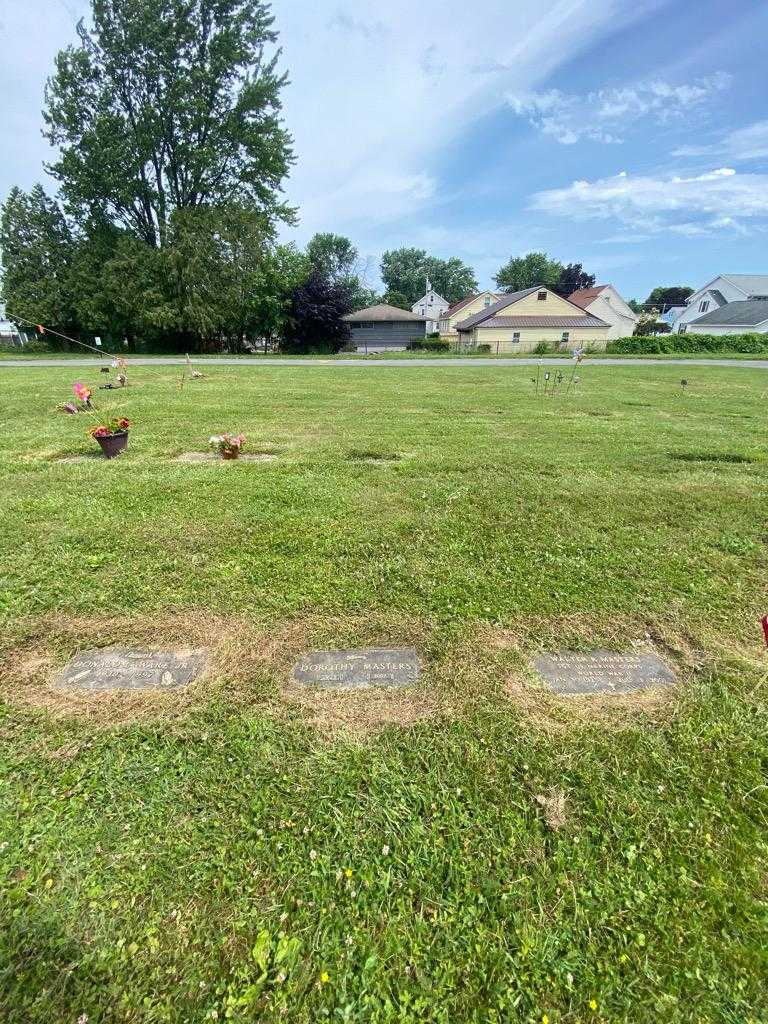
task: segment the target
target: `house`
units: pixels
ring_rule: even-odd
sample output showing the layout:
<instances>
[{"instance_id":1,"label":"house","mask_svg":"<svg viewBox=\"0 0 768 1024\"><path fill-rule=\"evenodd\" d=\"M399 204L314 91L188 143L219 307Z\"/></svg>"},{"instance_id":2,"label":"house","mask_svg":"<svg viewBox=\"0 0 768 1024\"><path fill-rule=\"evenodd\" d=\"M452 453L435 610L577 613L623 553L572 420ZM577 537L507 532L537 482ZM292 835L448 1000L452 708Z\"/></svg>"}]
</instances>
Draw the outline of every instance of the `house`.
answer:
<instances>
[{"instance_id":1,"label":"house","mask_svg":"<svg viewBox=\"0 0 768 1024\"><path fill-rule=\"evenodd\" d=\"M427 277L425 295L411 306L413 313L426 318L427 324L427 333L437 332L440 317L450 305L447 300L435 292Z\"/></svg>"},{"instance_id":2,"label":"house","mask_svg":"<svg viewBox=\"0 0 768 1024\"><path fill-rule=\"evenodd\" d=\"M684 333L692 322L711 312L720 309L730 303L747 301L768 296L768 274L758 275L730 274L716 277L692 294L672 327L673 332Z\"/></svg>"},{"instance_id":3,"label":"house","mask_svg":"<svg viewBox=\"0 0 768 1024\"><path fill-rule=\"evenodd\" d=\"M682 329L679 333L722 335L754 333L768 333L768 295L760 298L730 302L716 308L695 320L682 325Z\"/></svg>"},{"instance_id":4,"label":"house","mask_svg":"<svg viewBox=\"0 0 768 1024\"><path fill-rule=\"evenodd\" d=\"M439 321L439 332L442 338L454 341L458 339L456 328L457 323L487 308L501 297L501 293L496 293L489 291L474 293L453 304L444 311Z\"/></svg>"},{"instance_id":5,"label":"house","mask_svg":"<svg viewBox=\"0 0 768 1024\"><path fill-rule=\"evenodd\" d=\"M378 304L347 315L342 318L349 325L352 344L359 350L366 352L377 352L405 349L411 340L425 337L427 324L426 318L416 313L385 304Z\"/></svg>"},{"instance_id":6,"label":"house","mask_svg":"<svg viewBox=\"0 0 768 1024\"><path fill-rule=\"evenodd\" d=\"M574 291L568 299L592 315L610 324L607 336L609 340L632 336L637 325L639 318L612 285L608 284Z\"/></svg>"},{"instance_id":7,"label":"house","mask_svg":"<svg viewBox=\"0 0 768 1024\"><path fill-rule=\"evenodd\" d=\"M476 349L481 345L489 345L491 352L530 352L543 342L552 347L571 349L586 345L603 350L607 342L610 325L569 300L561 297L544 286L537 286L505 295L479 312L457 323L461 347Z\"/></svg>"}]
</instances>

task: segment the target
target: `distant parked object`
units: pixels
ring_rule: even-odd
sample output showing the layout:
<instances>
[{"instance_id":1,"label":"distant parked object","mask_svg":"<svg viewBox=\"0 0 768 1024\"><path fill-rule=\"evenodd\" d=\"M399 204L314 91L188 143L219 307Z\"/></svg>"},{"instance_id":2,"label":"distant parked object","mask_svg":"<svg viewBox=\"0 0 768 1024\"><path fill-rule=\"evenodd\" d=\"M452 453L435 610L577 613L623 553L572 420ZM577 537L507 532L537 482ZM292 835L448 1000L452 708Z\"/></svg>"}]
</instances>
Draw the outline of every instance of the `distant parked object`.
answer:
<instances>
[{"instance_id":1,"label":"distant parked object","mask_svg":"<svg viewBox=\"0 0 768 1024\"><path fill-rule=\"evenodd\" d=\"M569 301L609 324L608 340L632 336L639 319L614 287L609 283L575 291L569 297Z\"/></svg>"},{"instance_id":2,"label":"distant parked object","mask_svg":"<svg viewBox=\"0 0 768 1024\"><path fill-rule=\"evenodd\" d=\"M457 324L461 321L482 311L497 301L502 297L502 293L487 291L474 293L453 304L444 311L439 321L439 332L442 337L454 341L458 339Z\"/></svg>"},{"instance_id":3,"label":"distant parked object","mask_svg":"<svg viewBox=\"0 0 768 1024\"><path fill-rule=\"evenodd\" d=\"M378 304L347 315L342 318L350 327L351 341L358 351L369 353L404 350L412 339L426 337L427 319L416 313L386 304Z\"/></svg>"},{"instance_id":4,"label":"distant parked object","mask_svg":"<svg viewBox=\"0 0 768 1024\"><path fill-rule=\"evenodd\" d=\"M604 350L608 339L609 324L545 287L538 286L507 294L475 315L461 321L456 327L460 337L459 348L472 350L486 345L491 353L511 352L531 352L543 343L552 348L571 350L587 345Z\"/></svg>"},{"instance_id":5,"label":"distant parked object","mask_svg":"<svg viewBox=\"0 0 768 1024\"><path fill-rule=\"evenodd\" d=\"M6 318L4 306L0 305L0 343L23 346L26 336L21 334L16 324Z\"/></svg>"},{"instance_id":6,"label":"distant parked object","mask_svg":"<svg viewBox=\"0 0 768 1024\"><path fill-rule=\"evenodd\" d=\"M427 277L425 295L414 303L411 308L413 313L426 318L426 333L433 333L438 331L440 316L450 307L448 301L434 291L430 282Z\"/></svg>"},{"instance_id":7,"label":"distant parked object","mask_svg":"<svg viewBox=\"0 0 768 1024\"><path fill-rule=\"evenodd\" d=\"M747 275L743 274L729 274L716 277L692 294L673 325L673 333L685 333L694 322L700 323L703 317L730 305L768 298L768 274ZM759 309L744 313L745 316L759 315ZM747 333L755 328L745 325L742 333ZM718 327L720 322L716 319L707 321ZM736 315L734 310L729 310L725 315L732 316ZM708 330L703 331L697 329L696 333L714 333ZM720 333L734 333L731 329Z\"/></svg>"}]
</instances>

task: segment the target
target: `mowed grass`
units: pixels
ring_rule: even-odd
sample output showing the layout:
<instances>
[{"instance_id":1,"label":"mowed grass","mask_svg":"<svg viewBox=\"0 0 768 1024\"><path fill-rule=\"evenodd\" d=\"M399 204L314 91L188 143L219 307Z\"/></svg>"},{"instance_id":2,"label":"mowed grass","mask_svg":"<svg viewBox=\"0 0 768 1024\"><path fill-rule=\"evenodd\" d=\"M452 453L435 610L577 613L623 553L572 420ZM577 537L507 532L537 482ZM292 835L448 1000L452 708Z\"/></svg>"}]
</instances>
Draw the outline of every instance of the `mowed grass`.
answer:
<instances>
[{"instance_id":1,"label":"mowed grass","mask_svg":"<svg viewBox=\"0 0 768 1024\"><path fill-rule=\"evenodd\" d=\"M531 368L206 368L204 379L180 385L180 367L134 367L125 392L96 392L99 405L134 420L128 454L113 463L57 461L92 449L85 419L52 412L69 395L75 371L32 369L2 371L1 491L0 1018L5 1022L363 1021L368 1022L762 1022L767 1020L766 660L758 620L768 609L766 373L705 367L682 375L675 367L600 367L584 365L576 388L555 398L536 397ZM118 642L157 647L184 641L211 646L216 671L184 696L75 698L50 687L54 672L77 650ZM528 667L534 653L561 648L657 649L679 672L680 686L665 696L597 702L555 699L539 689ZM422 682L412 694L315 700L287 684L292 660L305 649L415 643L423 662ZM174 461L225 429L247 433L249 450L278 455L271 462L200 465ZM99 374L77 369L78 377L97 386Z\"/></svg>"}]
</instances>

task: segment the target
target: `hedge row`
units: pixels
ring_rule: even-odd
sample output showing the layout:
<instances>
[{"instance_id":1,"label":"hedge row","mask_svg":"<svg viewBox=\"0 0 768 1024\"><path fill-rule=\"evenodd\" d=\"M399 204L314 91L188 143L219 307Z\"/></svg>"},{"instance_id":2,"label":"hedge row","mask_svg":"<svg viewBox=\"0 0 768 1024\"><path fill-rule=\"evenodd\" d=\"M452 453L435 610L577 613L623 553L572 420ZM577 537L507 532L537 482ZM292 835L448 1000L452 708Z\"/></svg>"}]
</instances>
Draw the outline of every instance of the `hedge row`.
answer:
<instances>
[{"instance_id":1,"label":"hedge row","mask_svg":"<svg viewBox=\"0 0 768 1024\"><path fill-rule=\"evenodd\" d=\"M757 334L709 335L684 333L653 336L644 336L628 337L612 340L607 343L606 352L621 354L651 354L708 352L763 353L768 352L768 334Z\"/></svg>"}]
</instances>

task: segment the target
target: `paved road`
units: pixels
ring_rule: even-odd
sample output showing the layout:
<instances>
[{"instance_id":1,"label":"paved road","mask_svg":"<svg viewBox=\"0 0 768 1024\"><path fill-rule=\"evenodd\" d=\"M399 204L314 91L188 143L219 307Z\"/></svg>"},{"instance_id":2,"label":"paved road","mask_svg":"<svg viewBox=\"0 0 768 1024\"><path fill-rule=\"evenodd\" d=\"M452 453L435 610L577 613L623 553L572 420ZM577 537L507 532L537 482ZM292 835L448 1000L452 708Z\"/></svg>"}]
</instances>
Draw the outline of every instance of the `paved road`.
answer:
<instances>
[{"instance_id":1,"label":"paved road","mask_svg":"<svg viewBox=\"0 0 768 1024\"><path fill-rule=\"evenodd\" d=\"M487 359L480 357L443 359L439 358L411 359L318 359L209 357L202 359L191 358L192 363L199 366L224 365L259 367L289 366L294 367L395 367L402 368L425 367L468 367L503 366L508 367L547 364L562 366L570 365L571 360L551 358L495 358ZM584 361L590 365L641 366L649 365L664 366L726 367L768 370L768 359L669 359L589 357ZM30 367L85 367L109 365L109 359L79 358L0 360L0 369ZM143 357L129 356L129 365L184 365L184 357Z\"/></svg>"}]
</instances>

